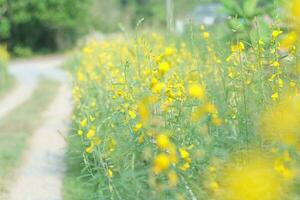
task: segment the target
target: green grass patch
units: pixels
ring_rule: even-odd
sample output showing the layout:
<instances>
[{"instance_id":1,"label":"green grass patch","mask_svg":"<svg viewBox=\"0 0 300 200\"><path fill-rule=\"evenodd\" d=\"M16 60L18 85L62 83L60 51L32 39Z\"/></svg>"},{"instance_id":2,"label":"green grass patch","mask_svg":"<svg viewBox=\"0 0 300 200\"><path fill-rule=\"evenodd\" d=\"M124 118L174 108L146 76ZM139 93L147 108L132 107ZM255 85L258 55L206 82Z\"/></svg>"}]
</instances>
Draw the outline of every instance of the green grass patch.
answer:
<instances>
[{"instance_id":1,"label":"green grass patch","mask_svg":"<svg viewBox=\"0 0 300 200\"><path fill-rule=\"evenodd\" d=\"M5 192L5 186L9 181L12 178L14 170L18 165L22 157L22 155L27 146L27 142L30 137L34 131L37 126L41 123L43 119L42 115L44 111L55 96L58 89L58 83L51 81L42 79L40 82L38 87L30 99L23 104L18 107L4 118L0 120L0 193Z\"/></svg>"},{"instance_id":2,"label":"green grass patch","mask_svg":"<svg viewBox=\"0 0 300 200\"><path fill-rule=\"evenodd\" d=\"M83 177L81 172L84 167L84 163L82 157L83 156L82 151L79 150L82 148L81 140L78 137L74 135L70 135L68 138L68 149L65 161L67 165L67 169L64 180L63 197L64 200L73 200L92 199L90 195L92 194L94 190L93 186L88 185L88 181L89 179L85 177Z\"/></svg>"},{"instance_id":3,"label":"green grass patch","mask_svg":"<svg viewBox=\"0 0 300 200\"><path fill-rule=\"evenodd\" d=\"M15 77L9 76L8 76L5 82L6 83L1 84L0 87L0 97L3 96L6 92L10 90L15 86L16 82L14 78Z\"/></svg>"}]
</instances>

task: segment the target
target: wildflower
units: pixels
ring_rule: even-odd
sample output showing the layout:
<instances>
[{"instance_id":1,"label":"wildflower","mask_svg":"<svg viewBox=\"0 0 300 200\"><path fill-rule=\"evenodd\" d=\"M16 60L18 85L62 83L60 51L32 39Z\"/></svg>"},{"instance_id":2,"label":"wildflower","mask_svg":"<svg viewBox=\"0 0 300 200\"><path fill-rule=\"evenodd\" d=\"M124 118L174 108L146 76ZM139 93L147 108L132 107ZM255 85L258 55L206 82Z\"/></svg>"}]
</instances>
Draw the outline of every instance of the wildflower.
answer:
<instances>
[{"instance_id":1,"label":"wildflower","mask_svg":"<svg viewBox=\"0 0 300 200\"><path fill-rule=\"evenodd\" d=\"M191 161L190 157L189 156L189 152L182 148L180 148L179 151L182 158L183 159L187 162L190 163Z\"/></svg>"},{"instance_id":2,"label":"wildflower","mask_svg":"<svg viewBox=\"0 0 300 200\"><path fill-rule=\"evenodd\" d=\"M163 62L159 64L159 69L158 70L159 72L162 76L166 74L170 69L170 65L166 62Z\"/></svg>"},{"instance_id":3,"label":"wildflower","mask_svg":"<svg viewBox=\"0 0 300 200\"><path fill-rule=\"evenodd\" d=\"M155 93L158 94L159 92L160 94L165 87L165 84L160 82L158 82L158 83L154 85L152 90L154 94Z\"/></svg>"},{"instance_id":4,"label":"wildflower","mask_svg":"<svg viewBox=\"0 0 300 200\"><path fill-rule=\"evenodd\" d=\"M282 34L282 31L280 30L274 30L272 33L272 38L275 39L281 34Z\"/></svg>"},{"instance_id":5,"label":"wildflower","mask_svg":"<svg viewBox=\"0 0 300 200\"><path fill-rule=\"evenodd\" d=\"M148 121L150 114L149 106L147 100L145 100L143 101L138 104L138 108L139 114L141 118L141 120L144 124L145 123Z\"/></svg>"},{"instance_id":6,"label":"wildflower","mask_svg":"<svg viewBox=\"0 0 300 200\"><path fill-rule=\"evenodd\" d=\"M160 153L162 154L157 155L154 161L154 172L156 173L160 173L165 170L169 168L170 164L170 162L169 158L166 154Z\"/></svg>"},{"instance_id":7,"label":"wildflower","mask_svg":"<svg viewBox=\"0 0 300 200\"><path fill-rule=\"evenodd\" d=\"M109 178L113 177L113 171L110 169L108 169L108 173L107 171L108 175L108 177L111 177Z\"/></svg>"},{"instance_id":8,"label":"wildflower","mask_svg":"<svg viewBox=\"0 0 300 200\"><path fill-rule=\"evenodd\" d=\"M205 90L203 86L199 84L192 84L191 86L190 84L189 91L190 96L195 98L202 99L205 97Z\"/></svg>"},{"instance_id":9,"label":"wildflower","mask_svg":"<svg viewBox=\"0 0 300 200\"><path fill-rule=\"evenodd\" d=\"M245 50L245 46L243 42L239 42L237 45L233 45L231 46L231 50L233 53L236 52L241 52Z\"/></svg>"},{"instance_id":10,"label":"wildflower","mask_svg":"<svg viewBox=\"0 0 300 200\"><path fill-rule=\"evenodd\" d=\"M272 66L276 68L280 67L280 63L277 61L276 61L272 63Z\"/></svg>"},{"instance_id":11,"label":"wildflower","mask_svg":"<svg viewBox=\"0 0 300 200\"><path fill-rule=\"evenodd\" d=\"M274 92L276 93L273 93L271 97L273 101L277 101L277 100L279 96L278 92Z\"/></svg>"},{"instance_id":12,"label":"wildflower","mask_svg":"<svg viewBox=\"0 0 300 200\"><path fill-rule=\"evenodd\" d=\"M156 140L157 144L157 146L161 149L166 149L170 146L170 142L168 136L164 134L160 134L160 136L159 134Z\"/></svg>"},{"instance_id":13,"label":"wildflower","mask_svg":"<svg viewBox=\"0 0 300 200\"><path fill-rule=\"evenodd\" d=\"M208 40L210 36L210 33L208 32L204 32L203 35L204 39Z\"/></svg>"},{"instance_id":14,"label":"wildflower","mask_svg":"<svg viewBox=\"0 0 300 200\"><path fill-rule=\"evenodd\" d=\"M216 191L219 189L219 185L216 181L212 181L209 185L210 189L215 192Z\"/></svg>"},{"instance_id":15,"label":"wildflower","mask_svg":"<svg viewBox=\"0 0 300 200\"><path fill-rule=\"evenodd\" d=\"M300 100L298 96L293 96L285 95L278 103L263 113L261 121L261 131L264 136L268 139L288 145L297 146L298 138L300 134L299 129L300 131Z\"/></svg>"},{"instance_id":16,"label":"wildflower","mask_svg":"<svg viewBox=\"0 0 300 200\"><path fill-rule=\"evenodd\" d=\"M80 121L80 125L82 128L86 127L87 123L87 119L84 119Z\"/></svg>"},{"instance_id":17,"label":"wildflower","mask_svg":"<svg viewBox=\"0 0 300 200\"><path fill-rule=\"evenodd\" d=\"M142 124L141 123L137 123L133 129L133 130L135 133L139 131L142 127Z\"/></svg>"},{"instance_id":18,"label":"wildflower","mask_svg":"<svg viewBox=\"0 0 300 200\"><path fill-rule=\"evenodd\" d=\"M300 1L298 0L292 0L292 5L291 3L292 10L292 14L295 18L299 19L300 17L300 9L299 4L300 6Z\"/></svg>"},{"instance_id":19,"label":"wildflower","mask_svg":"<svg viewBox=\"0 0 300 200\"><path fill-rule=\"evenodd\" d=\"M93 128L90 128L86 135L87 138L90 139L91 139L95 136L96 132L96 127L91 127Z\"/></svg>"},{"instance_id":20,"label":"wildflower","mask_svg":"<svg viewBox=\"0 0 300 200\"><path fill-rule=\"evenodd\" d=\"M190 164L188 163L184 163L181 167L180 165L180 170L184 171L188 171L186 170L190 169Z\"/></svg>"},{"instance_id":21,"label":"wildflower","mask_svg":"<svg viewBox=\"0 0 300 200\"><path fill-rule=\"evenodd\" d=\"M176 53L176 49L171 47L167 47L165 50L165 55L168 56L174 55Z\"/></svg>"},{"instance_id":22,"label":"wildflower","mask_svg":"<svg viewBox=\"0 0 300 200\"><path fill-rule=\"evenodd\" d=\"M275 163L274 169L280 174L287 180L291 180L294 179L295 175L293 171L289 169L285 166L284 166L283 162L279 161L281 160L276 160Z\"/></svg>"},{"instance_id":23,"label":"wildflower","mask_svg":"<svg viewBox=\"0 0 300 200\"><path fill-rule=\"evenodd\" d=\"M128 113L131 119L135 119L136 117L136 112L133 110L129 110Z\"/></svg>"},{"instance_id":24,"label":"wildflower","mask_svg":"<svg viewBox=\"0 0 300 200\"><path fill-rule=\"evenodd\" d=\"M89 147L88 147L84 150L88 153L91 153L93 151L94 147L95 146L93 142L91 142Z\"/></svg>"},{"instance_id":25,"label":"wildflower","mask_svg":"<svg viewBox=\"0 0 300 200\"><path fill-rule=\"evenodd\" d=\"M242 159L238 159L228 164L227 168L222 172L223 175L220 180L220 186L222 194L223 199L228 200L258 200L256 199L265 200L278 200L282 199L282 195L284 190L284 183L272 166L272 161L268 158L264 156L257 156L261 154L254 154L252 155L248 155Z\"/></svg>"},{"instance_id":26,"label":"wildflower","mask_svg":"<svg viewBox=\"0 0 300 200\"><path fill-rule=\"evenodd\" d=\"M290 33L285 36L281 42L281 46L287 50L290 50L295 44L296 46L296 43L298 39L297 33L294 31Z\"/></svg>"}]
</instances>

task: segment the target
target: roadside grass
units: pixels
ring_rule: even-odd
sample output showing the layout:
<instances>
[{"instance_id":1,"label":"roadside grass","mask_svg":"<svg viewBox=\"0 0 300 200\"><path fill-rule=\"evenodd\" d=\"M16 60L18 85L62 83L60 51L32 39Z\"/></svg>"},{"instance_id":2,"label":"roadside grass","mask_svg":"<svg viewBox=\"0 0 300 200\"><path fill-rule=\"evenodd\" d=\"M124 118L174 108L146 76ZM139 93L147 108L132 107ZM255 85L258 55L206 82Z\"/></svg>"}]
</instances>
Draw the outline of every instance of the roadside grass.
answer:
<instances>
[{"instance_id":1,"label":"roadside grass","mask_svg":"<svg viewBox=\"0 0 300 200\"><path fill-rule=\"evenodd\" d=\"M21 105L16 108L4 118L0 120L0 195L5 193L6 189L5 187L13 176L13 172L18 165L22 157L22 155L27 146L27 142L37 126L40 124L43 119L43 112L54 98L56 93L58 89L58 83L56 82L45 79L41 79L38 85L38 87L33 94L31 98Z\"/></svg>"},{"instance_id":2,"label":"roadside grass","mask_svg":"<svg viewBox=\"0 0 300 200\"><path fill-rule=\"evenodd\" d=\"M81 172L84 167L84 163L82 157L82 151L79 150L82 148L81 142L76 135L70 135L68 138L68 148L67 153L65 157L65 161L67 166L67 169L65 174L63 190L63 200L74 200L93 199L90 194L93 194L94 189L93 185L88 185L88 180L90 180L91 179L87 177L83 177Z\"/></svg>"},{"instance_id":3,"label":"roadside grass","mask_svg":"<svg viewBox=\"0 0 300 200\"><path fill-rule=\"evenodd\" d=\"M16 84L16 83L15 79L11 76L8 76L7 79L4 84L0 84L0 97L4 96L5 95L7 91L11 90Z\"/></svg>"}]
</instances>

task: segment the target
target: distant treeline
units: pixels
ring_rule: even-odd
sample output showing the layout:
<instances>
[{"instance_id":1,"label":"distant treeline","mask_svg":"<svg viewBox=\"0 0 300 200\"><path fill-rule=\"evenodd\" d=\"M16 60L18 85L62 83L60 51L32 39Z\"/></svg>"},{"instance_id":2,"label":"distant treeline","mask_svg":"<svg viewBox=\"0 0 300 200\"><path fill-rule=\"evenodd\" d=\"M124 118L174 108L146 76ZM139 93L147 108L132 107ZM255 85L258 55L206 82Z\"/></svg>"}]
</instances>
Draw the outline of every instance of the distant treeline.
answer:
<instances>
[{"instance_id":1,"label":"distant treeline","mask_svg":"<svg viewBox=\"0 0 300 200\"><path fill-rule=\"evenodd\" d=\"M89 13L92 0L0 0L0 43L7 43L8 47L10 51L16 51L27 48L35 51L54 50L68 46L75 40L78 35L82 34L88 29L90 18Z\"/></svg>"},{"instance_id":2,"label":"distant treeline","mask_svg":"<svg viewBox=\"0 0 300 200\"><path fill-rule=\"evenodd\" d=\"M166 27L166 0L0 0L0 43L6 43L10 51L16 54L28 54L32 51L36 52L51 51L68 47L75 43L77 38L93 30L100 31L106 33L119 31L122 26L129 30L135 27L138 21L144 17L143 25L153 29L158 29ZM175 18L184 15L189 11L192 10L194 5L205 2L213 2L213 0L172 0L174 4L174 8Z\"/></svg>"}]
</instances>

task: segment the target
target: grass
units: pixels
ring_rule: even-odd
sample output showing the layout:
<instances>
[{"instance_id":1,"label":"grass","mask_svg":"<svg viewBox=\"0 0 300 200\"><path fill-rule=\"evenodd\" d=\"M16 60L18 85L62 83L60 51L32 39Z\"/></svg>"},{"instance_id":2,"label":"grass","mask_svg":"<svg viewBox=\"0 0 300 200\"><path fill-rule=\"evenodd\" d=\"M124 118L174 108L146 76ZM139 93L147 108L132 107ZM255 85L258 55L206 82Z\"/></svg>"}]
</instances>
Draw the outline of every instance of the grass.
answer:
<instances>
[{"instance_id":1,"label":"grass","mask_svg":"<svg viewBox=\"0 0 300 200\"><path fill-rule=\"evenodd\" d=\"M71 135L68 139L68 144L69 144L65 162L66 162L67 168L67 169L64 180L63 197L64 200L77 200L88 199L89 194L92 194L93 188L94 187L91 187L87 184L85 183L89 180L81 175L82 168L84 167L84 163L82 160L81 152L78 150L81 146L81 142L82 141L78 140L77 136Z\"/></svg>"},{"instance_id":2,"label":"grass","mask_svg":"<svg viewBox=\"0 0 300 200\"><path fill-rule=\"evenodd\" d=\"M36 127L40 124L43 119L43 112L54 98L58 88L58 83L49 80L43 79L40 82L38 87L30 99L23 104L16 108L3 119L1 119L0 124L0 190L0 194L5 191L5 186L13 175L14 170L18 165L22 157L22 155L27 146L27 142L30 137L34 131Z\"/></svg>"},{"instance_id":3,"label":"grass","mask_svg":"<svg viewBox=\"0 0 300 200\"><path fill-rule=\"evenodd\" d=\"M0 97L2 96L8 91L14 87L16 82L15 83L15 79L11 76L8 76L7 81L4 83L6 84L0 85Z\"/></svg>"}]
</instances>

